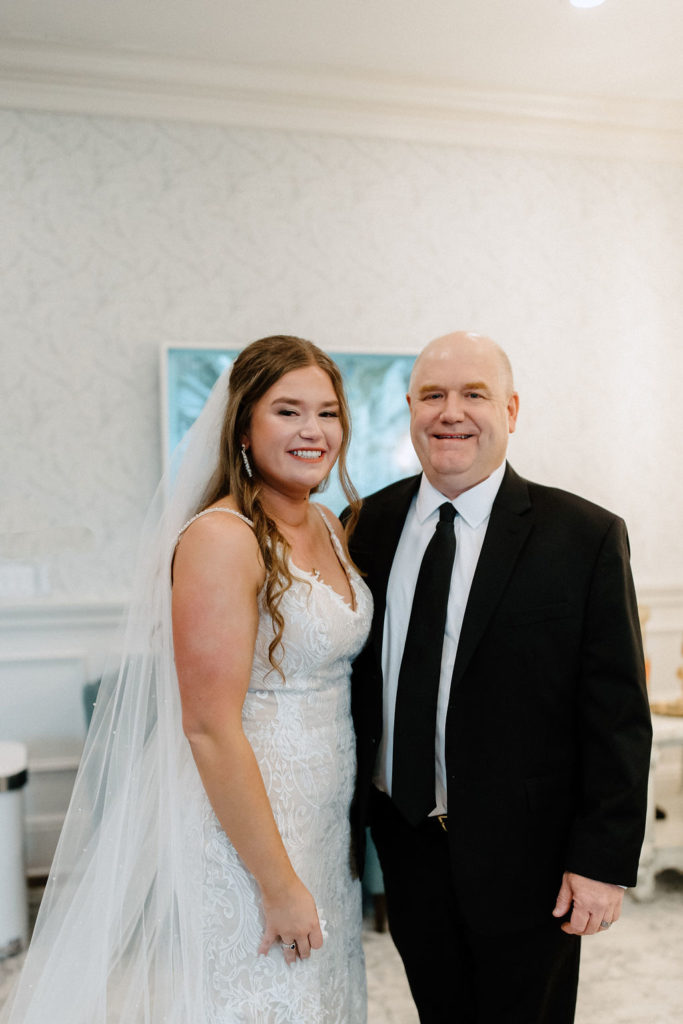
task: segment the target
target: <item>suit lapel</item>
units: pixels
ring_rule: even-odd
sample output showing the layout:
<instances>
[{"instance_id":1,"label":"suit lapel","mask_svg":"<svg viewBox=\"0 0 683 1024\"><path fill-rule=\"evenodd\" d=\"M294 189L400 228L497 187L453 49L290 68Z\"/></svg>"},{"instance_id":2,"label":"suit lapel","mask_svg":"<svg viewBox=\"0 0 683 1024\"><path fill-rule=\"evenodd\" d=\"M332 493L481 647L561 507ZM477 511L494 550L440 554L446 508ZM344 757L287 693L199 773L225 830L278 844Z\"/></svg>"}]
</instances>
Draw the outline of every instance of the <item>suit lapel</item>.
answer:
<instances>
[{"instance_id":1,"label":"suit lapel","mask_svg":"<svg viewBox=\"0 0 683 1024\"><path fill-rule=\"evenodd\" d=\"M453 672L451 693L459 682L484 632L506 586L522 547L533 526L534 518L526 482L508 465L500 488L493 505L489 523L470 591L463 621Z\"/></svg>"}]
</instances>

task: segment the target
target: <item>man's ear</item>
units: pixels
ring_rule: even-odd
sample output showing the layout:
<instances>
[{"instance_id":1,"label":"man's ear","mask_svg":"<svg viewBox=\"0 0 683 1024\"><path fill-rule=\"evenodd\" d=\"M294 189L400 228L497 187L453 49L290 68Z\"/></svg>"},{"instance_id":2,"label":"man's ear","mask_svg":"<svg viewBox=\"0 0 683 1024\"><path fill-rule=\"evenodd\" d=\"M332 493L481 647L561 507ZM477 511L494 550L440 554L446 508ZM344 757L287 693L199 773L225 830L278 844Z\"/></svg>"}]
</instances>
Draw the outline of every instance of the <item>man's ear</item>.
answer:
<instances>
[{"instance_id":1,"label":"man's ear","mask_svg":"<svg viewBox=\"0 0 683 1024\"><path fill-rule=\"evenodd\" d=\"M507 407L508 419L509 433L513 433L515 431L519 408L519 396L517 392L513 392L508 401Z\"/></svg>"}]
</instances>

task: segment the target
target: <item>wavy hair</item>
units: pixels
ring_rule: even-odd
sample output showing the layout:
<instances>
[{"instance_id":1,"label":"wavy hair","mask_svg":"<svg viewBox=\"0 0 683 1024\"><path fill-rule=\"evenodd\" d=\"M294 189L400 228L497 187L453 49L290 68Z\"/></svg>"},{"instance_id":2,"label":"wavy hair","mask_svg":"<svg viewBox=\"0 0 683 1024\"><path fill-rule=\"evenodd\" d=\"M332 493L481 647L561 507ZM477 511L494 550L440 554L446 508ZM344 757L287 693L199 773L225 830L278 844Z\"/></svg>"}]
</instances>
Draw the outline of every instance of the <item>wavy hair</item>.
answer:
<instances>
[{"instance_id":1,"label":"wavy hair","mask_svg":"<svg viewBox=\"0 0 683 1024\"><path fill-rule=\"evenodd\" d=\"M280 664L282 656L276 653L282 644L284 621L280 606L283 595L292 585L293 577L289 567L290 545L263 507L257 467L253 466L253 477L247 477L241 457L241 440L249 427L254 406L267 391L286 373L307 366L319 366L330 378L339 406L342 440L337 463L340 482L350 508L350 514L346 526L347 536L352 532L358 518L361 502L348 474L346 459L351 433L351 421L341 373L334 361L313 343L294 336L276 335L254 341L239 353L230 372L228 402L221 432L219 460L198 510L202 511L229 494L233 497L241 513L251 520L266 570L265 602L275 628L275 635L269 646L269 659L274 669L282 675ZM311 493L323 491L328 482L328 475Z\"/></svg>"}]
</instances>

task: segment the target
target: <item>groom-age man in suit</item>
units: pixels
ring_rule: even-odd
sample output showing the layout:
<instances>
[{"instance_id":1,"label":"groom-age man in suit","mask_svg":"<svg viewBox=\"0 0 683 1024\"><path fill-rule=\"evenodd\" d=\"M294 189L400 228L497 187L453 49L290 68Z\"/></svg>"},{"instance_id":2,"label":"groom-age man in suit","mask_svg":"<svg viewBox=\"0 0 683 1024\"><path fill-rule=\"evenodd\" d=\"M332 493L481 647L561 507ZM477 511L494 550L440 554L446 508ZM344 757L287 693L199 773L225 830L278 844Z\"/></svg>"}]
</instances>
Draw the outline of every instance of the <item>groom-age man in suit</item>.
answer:
<instances>
[{"instance_id":1,"label":"groom-age man in suit","mask_svg":"<svg viewBox=\"0 0 683 1024\"><path fill-rule=\"evenodd\" d=\"M524 480L505 462L508 436L515 428L519 404L507 355L489 338L456 332L431 342L416 360L410 383L411 438L424 472L366 497L350 550L373 592L375 608L371 638L354 665L352 698L358 748L358 785L353 809L356 840L362 862L363 825L370 820L384 875L390 929L404 963L422 1024L568 1024L574 1020L581 936L604 932L619 919L624 887L634 886L644 828L651 733L641 643L625 525L617 516L572 494Z\"/></svg>"}]
</instances>

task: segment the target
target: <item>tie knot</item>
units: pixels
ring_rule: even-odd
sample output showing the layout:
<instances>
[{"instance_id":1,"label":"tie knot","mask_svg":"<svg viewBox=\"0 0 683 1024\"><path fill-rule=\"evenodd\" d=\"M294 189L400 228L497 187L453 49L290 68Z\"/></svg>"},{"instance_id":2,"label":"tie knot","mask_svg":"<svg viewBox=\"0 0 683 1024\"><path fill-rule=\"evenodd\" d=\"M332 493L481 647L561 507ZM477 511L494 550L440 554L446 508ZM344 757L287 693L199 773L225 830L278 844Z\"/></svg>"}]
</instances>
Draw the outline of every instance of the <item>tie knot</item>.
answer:
<instances>
[{"instance_id":1,"label":"tie knot","mask_svg":"<svg viewBox=\"0 0 683 1024\"><path fill-rule=\"evenodd\" d=\"M445 523L452 524L456 515L456 510L451 502L445 502L439 506L439 523Z\"/></svg>"}]
</instances>

